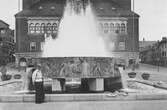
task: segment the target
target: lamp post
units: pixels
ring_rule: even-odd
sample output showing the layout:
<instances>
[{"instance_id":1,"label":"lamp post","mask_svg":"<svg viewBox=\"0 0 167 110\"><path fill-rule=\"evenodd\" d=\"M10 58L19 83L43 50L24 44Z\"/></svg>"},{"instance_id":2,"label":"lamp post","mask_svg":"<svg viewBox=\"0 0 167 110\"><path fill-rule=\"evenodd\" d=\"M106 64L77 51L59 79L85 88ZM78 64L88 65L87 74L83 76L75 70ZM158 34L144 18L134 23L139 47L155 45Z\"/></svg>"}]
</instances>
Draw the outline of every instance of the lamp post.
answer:
<instances>
[{"instance_id":1,"label":"lamp post","mask_svg":"<svg viewBox=\"0 0 167 110\"><path fill-rule=\"evenodd\" d=\"M159 66L161 54L159 47L158 45L158 50L157 57L157 61L158 71L159 73Z\"/></svg>"},{"instance_id":2,"label":"lamp post","mask_svg":"<svg viewBox=\"0 0 167 110\"><path fill-rule=\"evenodd\" d=\"M1 39L1 36L0 39L0 58L2 53L2 49L3 43ZM1 57L0 59L0 67L1 65L3 62L2 63L2 59Z\"/></svg>"},{"instance_id":3,"label":"lamp post","mask_svg":"<svg viewBox=\"0 0 167 110\"><path fill-rule=\"evenodd\" d=\"M160 58L157 58L157 59L158 71L159 73L159 66Z\"/></svg>"}]
</instances>

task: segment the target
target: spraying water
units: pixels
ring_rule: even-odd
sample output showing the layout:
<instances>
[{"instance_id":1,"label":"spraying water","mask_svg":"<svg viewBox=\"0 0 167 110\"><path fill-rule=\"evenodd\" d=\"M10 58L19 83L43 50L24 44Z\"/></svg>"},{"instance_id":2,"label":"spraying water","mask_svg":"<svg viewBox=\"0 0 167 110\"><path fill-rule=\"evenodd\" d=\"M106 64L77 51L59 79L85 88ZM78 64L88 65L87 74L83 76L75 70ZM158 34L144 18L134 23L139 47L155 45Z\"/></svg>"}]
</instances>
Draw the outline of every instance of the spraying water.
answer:
<instances>
[{"instance_id":1,"label":"spraying water","mask_svg":"<svg viewBox=\"0 0 167 110\"><path fill-rule=\"evenodd\" d=\"M58 37L56 39L52 39L52 36L48 37L45 41L44 49L43 53L43 57L75 57L80 56L91 57L89 56L98 57L106 57L110 55L107 53L106 46L102 37L98 35L97 21L94 16L92 10L90 2L85 3L85 0L67 0L65 9L63 17L61 20L59 27Z\"/></svg>"}]
</instances>

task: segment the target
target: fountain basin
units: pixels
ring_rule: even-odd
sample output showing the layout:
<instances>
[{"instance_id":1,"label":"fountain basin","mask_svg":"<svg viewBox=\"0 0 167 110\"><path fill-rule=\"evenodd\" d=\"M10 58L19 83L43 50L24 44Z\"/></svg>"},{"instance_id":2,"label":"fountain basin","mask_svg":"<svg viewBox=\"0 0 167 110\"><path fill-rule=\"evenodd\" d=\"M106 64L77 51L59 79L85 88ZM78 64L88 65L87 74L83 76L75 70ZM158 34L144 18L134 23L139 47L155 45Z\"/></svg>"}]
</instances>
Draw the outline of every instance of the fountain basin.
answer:
<instances>
[{"instance_id":1,"label":"fountain basin","mask_svg":"<svg viewBox=\"0 0 167 110\"><path fill-rule=\"evenodd\" d=\"M107 90L112 91L113 89L116 90L113 87L119 85L117 84L118 82L120 86L121 80L121 76L119 70L114 62L115 62L115 59L110 57L43 57L39 58L36 58L32 59L31 64L35 65L40 63L42 68L42 72L44 75L44 77L51 78L55 82L54 80L57 80L64 85L69 88L69 83L71 88L72 87L75 85L75 87L79 87L80 90L85 91L102 91ZM51 85L54 86L51 88L57 88L55 84ZM73 79L79 79L78 81L74 81ZM53 91L56 91L58 89L53 89ZM60 84L63 89L62 85ZM111 86L112 84L112 87L109 87Z\"/></svg>"},{"instance_id":2,"label":"fountain basin","mask_svg":"<svg viewBox=\"0 0 167 110\"><path fill-rule=\"evenodd\" d=\"M120 75L118 71L119 70L115 68L114 63L113 64L114 59L110 57L43 57L39 58L33 58L31 62L31 66L33 64L34 66L39 63L41 64L42 68L42 73L43 73L45 77L54 78L101 78L116 77L120 77Z\"/></svg>"}]
</instances>

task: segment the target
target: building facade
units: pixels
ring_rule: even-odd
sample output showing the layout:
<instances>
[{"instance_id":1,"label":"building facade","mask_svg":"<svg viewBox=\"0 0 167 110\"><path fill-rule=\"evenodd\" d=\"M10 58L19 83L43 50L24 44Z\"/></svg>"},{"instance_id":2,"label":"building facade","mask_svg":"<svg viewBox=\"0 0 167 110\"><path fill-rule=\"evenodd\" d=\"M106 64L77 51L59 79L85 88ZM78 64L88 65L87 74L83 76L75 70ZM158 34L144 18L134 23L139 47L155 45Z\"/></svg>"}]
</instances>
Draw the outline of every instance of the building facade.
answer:
<instances>
[{"instance_id":1,"label":"building facade","mask_svg":"<svg viewBox=\"0 0 167 110\"><path fill-rule=\"evenodd\" d=\"M12 61L14 60L13 56L14 57L13 55L15 51L14 35L14 30L12 30L9 28L9 24L8 24L5 22L1 20L0 21L0 65L4 63L7 63Z\"/></svg>"},{"instance_id":2,"label":"building facade","mask_svg":"<svg viewBox=\"0 0 167 110\"><path fill-rule=\"evenodd\" d=\"M167 66L167 38L165 37L164 36L160 42L158 42L158 51L159 55L158 53L159 57L158 59L161 66Z\"/></svg>"},{"instance_id":3,"label":"building facade","mask_svg":"<svg viewBox=\"0 0 167 110\"><path fill-rule=\"evenodd\" d=\"M64 8L66 0L23 0L23 10L15 15L16 21L16 43L17 41L16 48L16 62L18 62L20 58L25 57L23 58L29 59L33 57L40 57L43 49L44 40L46 35L52 35L52 37L56 38L58 31L60 21L63 15ZM112 46L111 47L111 56L117 57L126 60L126 65L128 65L131 61L135 61L138 62L139 58L139 26L138 24L139 20L139 16L131 10L131 0L90 0L94 11L98 21L98 25L100 30L100 34L105 38L106 38L109 43L108 47ZM113 47L114 44L114 49Z\"/></svg>"},{"instance_id":4,"label":"building facade","mask_svg":"<svg viewBox=\"0 0 167 110\"><path fill-rule=\"evenodd\" d=\"M140 54L141 62L144 63L155 65L163 66L167 66L167 38L165 37L163 37L161 41L158 41L151 45L146 46L146 47L141 50L140 49Z\"/></svg>"}]
</instances>

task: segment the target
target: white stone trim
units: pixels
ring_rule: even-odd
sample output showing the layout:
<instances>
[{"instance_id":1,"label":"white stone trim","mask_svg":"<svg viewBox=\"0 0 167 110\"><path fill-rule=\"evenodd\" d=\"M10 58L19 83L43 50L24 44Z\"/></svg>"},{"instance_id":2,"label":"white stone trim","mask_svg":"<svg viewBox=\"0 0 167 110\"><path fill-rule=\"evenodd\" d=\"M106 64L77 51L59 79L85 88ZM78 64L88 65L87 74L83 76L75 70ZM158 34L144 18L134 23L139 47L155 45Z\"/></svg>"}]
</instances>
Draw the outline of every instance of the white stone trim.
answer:
<instances>
[{"instance_id":1,"label":"white stone trim","mask_svg":"<svg viewBox=\"0 0 167 110\"><path fill-rule=\"evenodd\" d=\"M104 20L110 21L113 20L125 21L129 20L127 18L123 17L97 17L97 18L99 21Z\"/></svg>"},{"instance_id":2,"label":"white stone trim","mask_svg":"<svg viewBox=\"0 0 167 110\"><path fill-rule=\"evenodd\" d=\"M15 56L19 58L23 57L27 58L36 57L34 58L39 57L43 56L42 55L42 52L27 52L23 53L18 53L14 54L17 55Z\"/></svg>"},{"instance_id":3,"label":"white stone trim","mask_svg":"<svg viewBox=\"0 0 167 110\"><path fill-rule=\"evenodd\" d=\"M45 19L52 20L60 20L62 18L60 17L29 17L26 19L31 20L47 20Z\"/></svg>"}]
</instances>

